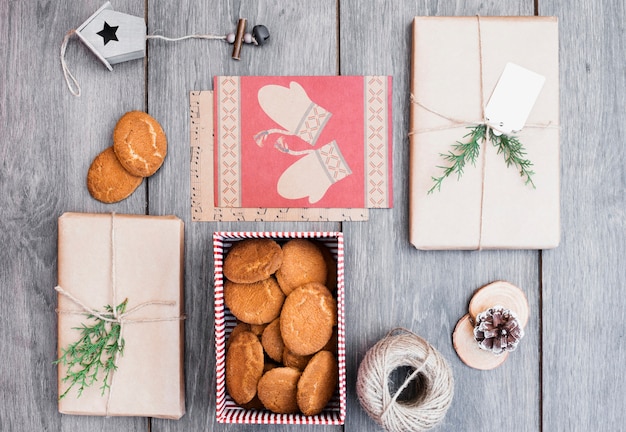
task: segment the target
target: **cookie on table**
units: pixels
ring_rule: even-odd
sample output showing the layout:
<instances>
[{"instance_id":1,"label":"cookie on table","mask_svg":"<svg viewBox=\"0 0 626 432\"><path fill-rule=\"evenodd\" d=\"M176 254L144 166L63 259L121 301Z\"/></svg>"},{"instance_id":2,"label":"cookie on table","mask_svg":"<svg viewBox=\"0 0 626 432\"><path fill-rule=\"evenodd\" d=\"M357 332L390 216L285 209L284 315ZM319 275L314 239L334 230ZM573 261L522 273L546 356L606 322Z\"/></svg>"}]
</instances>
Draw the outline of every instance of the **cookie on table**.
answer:
<instances>
[{"instance_id":1,"label":"cookie on table","mask_svg":"<svg viewBox=\"0 0 626 432\"><path fill-rule=\"evenodd\" d=\"M88 171L87 178L87 188L92 197L99 201L106 203L114 203L123 200L132 194L142 182L143 178L131 174L123 168L116 156L112 147L109 147L98 155L93 161Z\"/></svg>"},{"instance_id":2,"label":"cookie on table","mask_svg":"<svg viewBox=\"0 0 626 432\"><path fill-rule=\"evenodd\" d=\"M246 323L256 325L269 323L279 316L285 297L277 282L273 276L268 278L254 283L237 283L226 280L224 284L224 302L231 312L237 319Z\"/></svg>"},{"instance_id":3,"label":"cookie on table","mask_svg":"<svg viewBox=\"0 0 626 432\"><path fill-rule=\"evenodd\" d=\"M162 165L167 153L167 141L165 133L158 121L148 114L140 111L132 111L123 115L116 124L113 135L113 148L122 166L130 173L136 176L145 177L153 175Z\"/></svg>"},{"instance_id":4,"label":"cookie on table","mask_svg":"<svg viewBox=\"0 0 626 432\"><path fill-rule=\"evenodd\" d=\"M319 247L313 242L306 239L293 239L282 245L283 257L283 263L277 271L276 276L280 286L286 295L289 295L295 288L311 282L325 283L327 278L327 268L325 259Z\"/></svg>"},{"instance_id":5,"label":"cookie on table","mask_svg":"<svg viewBox=\"0 0 626 432\"><path fill-rule=\"evenodd\" d=\"M254 283L268 278L272 275L280 268L283 258L283 253L279 244L275 241L271 239L261 239L248 239L239 241L234 243L224 260L223 267L223 274L230 281L238 283Z\"/></svg>"},{"instance_id":6,"label":"cookie on table","mask_svg":"<svg viewBox=\"0 0 626 432\"><path fill-rule=\"evenodd\" d=\"M337 304L329 290L323 285L319 283L310 283L297 288L288 295L284 302L280 317L280 329L284 344L293 353L304 356L312 354L323 348L332 337L333 328L337 321Z\"/></svg>"},{"instance_id":7,"label":"cookie on table","mask_svg":"<svg viewBox=\"0 0 626 432\"><path fill-rule=\"evenodd\" d=\"M264 370L264 357L263 348L257 336L248 331L243 331L230 338L229 348L226 354L226 385L228 392L234 401L241 405L248 403L254 398L257 392L257 386Z\"/></svg>"},{"instance_id":8,"label":"cookie on table","mask_svg":"<svg viewBox=\"0 0 626 432\"><path fill-rule=\"evenodd\" d=\"M334 394L338 381L338 365L336 360L332 353L324 350L317 353L313 356L302 373L297 385L297 401L299 409L306 415L315 415L320 413L328 403Z\"/></svg>"},{"instance_id":9,"label":"cookie on table","mask_svg":"<svg viewBox=\"0 0 626 432\"><path fill-rule=\"evenodd\" d=\"M268 409L276 413L288 414L298 412L297 395L297 384L301 374L299 370L288 367L277 367L266 372L258 382L258 396L263 405Z\"/></svg>"}]
</instances>

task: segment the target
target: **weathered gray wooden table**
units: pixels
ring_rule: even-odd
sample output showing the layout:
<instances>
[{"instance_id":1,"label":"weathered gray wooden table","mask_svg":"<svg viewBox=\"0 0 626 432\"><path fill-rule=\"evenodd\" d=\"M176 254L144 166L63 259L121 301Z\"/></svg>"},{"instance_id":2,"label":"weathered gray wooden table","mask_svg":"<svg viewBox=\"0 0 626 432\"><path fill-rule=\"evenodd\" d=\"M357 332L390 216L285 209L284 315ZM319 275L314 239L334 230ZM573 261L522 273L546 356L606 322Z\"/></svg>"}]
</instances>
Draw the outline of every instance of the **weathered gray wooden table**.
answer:
<instances>
[{"instance_id":1,"label":"weathered gray wooden table","mask_svg":"<svg viewBox=\"0 0 626 432\"><path fill-rule=\"evenodd\" d=\"M409 1L347 0L211 1L114 1L115 10L146 17L149 32L170 35L232 31L239 17L268 26L272 42L262 49L244 49L241 62L232 61L228 44L197 40L175 43L150 41L147 59L118 64L111 73L77 41L70 43L66 57L83 90L81 98L70 96L62 76L58 52L62 38L101 6L101 1L1 0L0 5L1 52L0 239L0 431L56 431L131 430L140 431L293 430L305 427L257 427L217 424L215 418L215 400L211 234L219 230L342 230L346 241L348 410L345 431L379 430L359 406L355 390L356 370L367 349L395 326L409 327L435 345L451 362L456 382L455 400L438 430L579 431L616 431L625 429L626 319L626 268L624 138L626 134L626 12L623 0L493 0ZM557 15L560 21L562 242L556 250L543 251L419 252L408 243L408 145L410 24L415 15ZM371 211L369 222L337 223L199 223L190 221L188 91L211 89L213 75L280 75L393 74L394 209ZM186 415L178 421L137 418L103 418L59 415L56 403L56 322L57 218L65 211L179 215L186 223ZM495 279L507 279L527 291L532 315L522 347L500 368L486 373L468 368L455 356L450 334L476 288ZM114 205L103 205L89 197L84 178L92 158L111 143L111 132L119 116L132 109L146 110L161 122L169 137L169 155L162 169L127 200ZM317 430L342 430L338 427L310 426Z\"/></svg>"}]
</instances>

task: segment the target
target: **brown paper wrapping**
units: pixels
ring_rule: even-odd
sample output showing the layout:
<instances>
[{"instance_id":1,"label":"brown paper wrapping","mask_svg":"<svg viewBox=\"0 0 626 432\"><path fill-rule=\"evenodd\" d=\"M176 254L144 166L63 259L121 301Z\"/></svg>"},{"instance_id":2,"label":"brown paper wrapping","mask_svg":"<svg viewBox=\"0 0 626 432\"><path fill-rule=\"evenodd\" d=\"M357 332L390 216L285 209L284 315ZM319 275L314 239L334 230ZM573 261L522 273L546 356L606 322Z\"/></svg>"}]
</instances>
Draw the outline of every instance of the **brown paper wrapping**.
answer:
<instances>
[{"instance_id":1,"label":"brown paper wrapping","mask_svg":"<svg viewBox=\"0 0 626 432\"><path fill-rule=\"evenodd\" d=\"M168 319L164 321L125 323L123 329L125 344L123 355L119 355L113 379L110 400L108 394L101 395L102 377L77 398L76 385L59 403L59 412L68 414L157 417L179 419L185 413L183 361L183 322L180 318L183 314L183 245L184 231L182 221L172 216L147 216L65 213L58 220L58 282L61 287L92 309L100 311L106 304L120 303L128 297L127 311L141 303L153 301L169 301L174 305L148 305L127 317L133 320ZM72 328L88 322L84 315L66 312L83 310L65 295L58 294L58 352L77 340L80 332ZM115 255L114 274L116 282L117 300L112 299L112 254L111 229L112 217L115 217ZM59 395L70 385L62 381L67 367L58 365Z\"/></svg>"},{"instance_id":2,"label":"brown paper wrapping","mask_svg":"<svg viewBox=\"0 0 626 432\"><path fill-rule=\"evenodd\" d=\"M412 75L411 90L414 100L449 119L434 114L415 103L411 103L410 208L410 241L417 249L544 249L557 247L560 237L559 187L559 104L558 23L555 17L425 17L416 17L413 26ZM461 119L465 122L482 122L479 34L479 23L482 59L483 99L486 104L506 64L512 62L545 76L545 83L523 130L516 134L527 150L527 157L533 164L535 189L527 185L513 166L507 168L503 159L489 141L483 145L475 167L468 163L460 180L453 174L444 180L440 191L427 194L433 183L432 177L441 176L442 169L436 167L450 165L439 154L448 152L456 141L463 141L470 124L455 124L450 119Z\"/></svg>"}]
</instances>

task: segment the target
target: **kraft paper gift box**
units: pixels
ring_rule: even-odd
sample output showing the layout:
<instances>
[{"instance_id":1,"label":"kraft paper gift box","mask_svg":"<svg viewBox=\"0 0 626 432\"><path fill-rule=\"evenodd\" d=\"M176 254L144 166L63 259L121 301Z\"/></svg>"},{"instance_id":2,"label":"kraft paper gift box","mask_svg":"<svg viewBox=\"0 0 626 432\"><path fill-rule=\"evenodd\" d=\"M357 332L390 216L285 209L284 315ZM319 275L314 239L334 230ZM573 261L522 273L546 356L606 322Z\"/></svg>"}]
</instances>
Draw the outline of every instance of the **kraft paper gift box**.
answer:
<instances>
[{"instance_id":1,"label":"kraft paper gift box","mask_svg":"<svg viewBox=\"0 0 626 432\"><path fill-rule=\"evenodd\" d=\"M410 139L410 242L419 249L544 249L557 247L560 237L559 192L559 106L558 23L555 17L415 17L413 27ZM442 182L441 189L428 193L435 181L451 163L443 159L442 154L448 153L456 142L467 142L468 127L484 122L483 107L488 101L507 63L513 63L545 77L545 81L523 128L514 134L526 149L526 158L532 162L534 188L528 185L514 166L507 167L503 157L489 141L482 144L475 166L468 162L461 177L452 174Z\"/></svg>"},{"instance_id":2,"label":"kraft paper gift box","mask_svg":"<svg viewBox=\"0 0 626 432\"><path fill-rule=\"evenodd\" d=\"M123 353L117 357L116 368L108 381L109 388L102 395L103 373L98 374L98 381L88 387L77 397L78 385L74 386L59 402L59 412L67 414L156 417L178 419L185 413L183 361L183 256L184 234L183 221L173 216L142 216L126 215L65 213L58 220L58 357L71 344L79 340L81 325L94 325L95 321L84 316L87 308L102 313L105 305L119 304L127 299L126 315L122 316ZM70 383L63 381L67 367L59 363L58 370L59 395L64 393Z\"/></svg>"}]
</instances>

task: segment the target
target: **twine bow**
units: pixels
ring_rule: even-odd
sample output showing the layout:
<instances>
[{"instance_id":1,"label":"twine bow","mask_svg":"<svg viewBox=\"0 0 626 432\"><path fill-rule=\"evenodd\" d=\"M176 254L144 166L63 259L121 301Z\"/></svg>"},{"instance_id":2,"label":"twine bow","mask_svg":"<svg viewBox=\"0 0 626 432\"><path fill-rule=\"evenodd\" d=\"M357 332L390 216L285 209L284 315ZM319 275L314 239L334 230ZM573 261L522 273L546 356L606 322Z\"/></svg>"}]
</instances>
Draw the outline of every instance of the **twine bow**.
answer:
<instances>
[{"instance_id":1,"label":"twine bow","mask_svg":"<svg viewBox=\"0 0 626 432\"><path fill-rule=\"evenodd\" d=\"M133 319L128 317L145 307L162 305L163 306L176 306L177 302L173 301L154 300L141 303L122 313L118 313L117 302L117 292L115 262L116 264L115 253L116 248L115 241L115 215L114 211L111 215L110 241L111 251L111 266L110 277L112 300L113 305L111 313L104 314L88 306L82 301L60 286L56 286L55 289L58 293L66 297L82 309L81 311L56 309L57 314L68 314L91 315L101 320L106 322L119 324L119 334L117 340L117 345L121 346L123 339L123 332L125 324L140 323L148 323L170 321L178 321L186 319L186 315L171 316L155 318L143 318ZM115 372L120 351L116 350L113 359L113 367L110 374L111 375L105 410L105 414L109 416L110 404L114 386Z\"/></svg>"}]
</instances>

